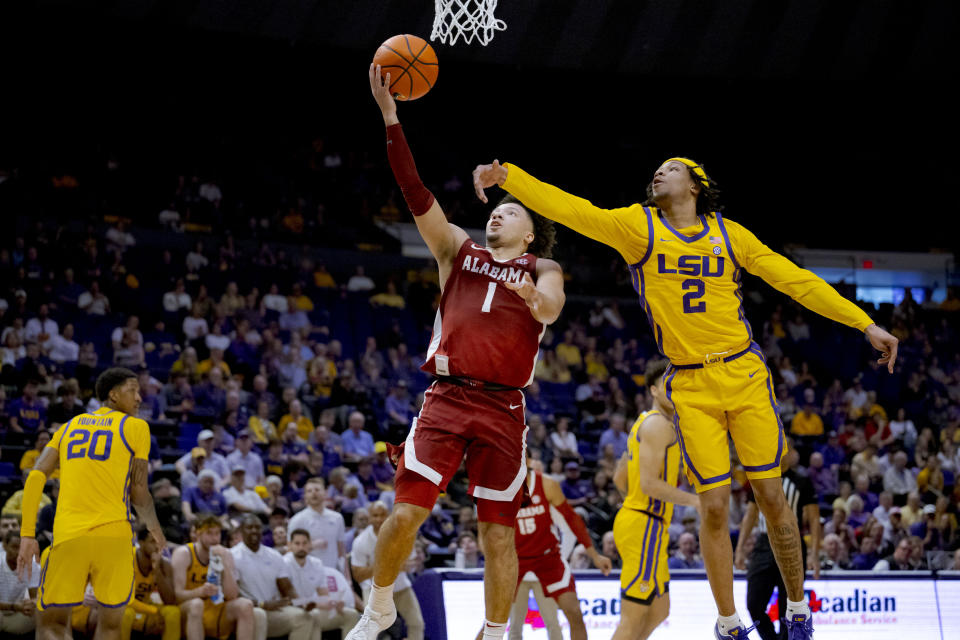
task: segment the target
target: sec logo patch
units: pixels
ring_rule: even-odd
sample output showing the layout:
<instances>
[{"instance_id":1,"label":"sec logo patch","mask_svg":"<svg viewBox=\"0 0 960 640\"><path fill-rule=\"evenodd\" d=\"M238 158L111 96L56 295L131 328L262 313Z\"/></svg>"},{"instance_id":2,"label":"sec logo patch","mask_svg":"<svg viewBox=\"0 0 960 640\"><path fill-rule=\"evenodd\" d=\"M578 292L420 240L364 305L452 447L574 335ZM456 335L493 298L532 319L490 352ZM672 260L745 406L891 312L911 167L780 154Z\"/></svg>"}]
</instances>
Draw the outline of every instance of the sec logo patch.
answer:
<instances>
[{"instance_id":1,"label":"sec logo patch","mask_svg":"<svg viewBox=\"0 0 960 640\"><path fill-rule=\"evenodd\" d=\"M718 255L718 257L721 253L722 252L721 247L717 246L715 246L714 248L713 246L713 251L714 255Z\"/></svg>"}]
</instances>

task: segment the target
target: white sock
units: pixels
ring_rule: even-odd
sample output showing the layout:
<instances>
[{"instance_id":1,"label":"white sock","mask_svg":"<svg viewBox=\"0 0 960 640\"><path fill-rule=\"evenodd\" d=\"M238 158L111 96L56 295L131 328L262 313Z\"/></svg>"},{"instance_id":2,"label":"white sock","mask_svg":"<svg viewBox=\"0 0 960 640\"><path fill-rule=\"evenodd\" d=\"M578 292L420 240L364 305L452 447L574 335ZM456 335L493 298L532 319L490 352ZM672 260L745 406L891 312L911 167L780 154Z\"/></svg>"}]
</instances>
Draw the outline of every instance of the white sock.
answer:
<instances>
[{"instance_id":1,"label":"white sock","mask_svg":"<svg viewBox=\"0 0 960 640\"><path fill-rule=\"evenodd\" d=\"M737 612L735 612L730 616L718 616L718 622L721 632L726 634L731 630L736 628L742 626L742 623Z\"/></svg>"},{"instance_id":2,"label":"white sock","mask_svg":"<svg viewBox=\"0 0 960 640\"><path fill-rule=\"evenodd\" d=\"M381 587L372 582L372 588L367 607L374 612L380 614L385 614L392 610L394 606L393 595L394 583Z\"/></svg>"},{"instance_id":3,"label":"white sock","mask_svg":"<svg viewBox=\"0 0 960 640\"><path fill-rule=\"evenodd\" d=\"M485 619L483 630L483 639L500 640L504 637L507 623L494 623Z\"/></svg>"},{"instance_id":4,"label":"white sock","mask_svg":"<svg viewBox=\"0 0 960 640\"><path fill-rule=\"evenodd\" d=\"M791 619L795 615L802 615L809 616L810 612L808 604L806 601L793 601L788 598L785 614L787 619Z\"/></svg>"}]
</instances>

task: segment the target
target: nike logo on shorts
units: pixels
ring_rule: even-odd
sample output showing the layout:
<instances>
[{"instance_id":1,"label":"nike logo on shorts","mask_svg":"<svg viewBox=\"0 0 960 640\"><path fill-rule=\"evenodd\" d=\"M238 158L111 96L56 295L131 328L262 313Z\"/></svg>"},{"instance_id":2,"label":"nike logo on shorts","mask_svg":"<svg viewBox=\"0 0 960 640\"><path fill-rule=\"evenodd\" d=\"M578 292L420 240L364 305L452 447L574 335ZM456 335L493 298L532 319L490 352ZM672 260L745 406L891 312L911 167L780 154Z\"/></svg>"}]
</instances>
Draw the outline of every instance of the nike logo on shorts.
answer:
<instances>
[{"instance_id":1,"label":"nike logo on shorts","mask_svg":"<svg viewBox=\"0 0 960 640\"><path fill-rule=\"evenodd\" d=\"M752 378L759 370L760 369L758 369L751 373L750 373L748 377Z\"/></svg>"},{"instance_id":2,"label":"nike logo on shorts","mask_svg":"<svg viewBox=\"0 0 960 640\"><path fill-rule=\"evenodd\" d=\"M670 239L661 237L659 240L662 242L669 242L672 240Z\"/></svg>"},{"instance_id":3,"label":"nike logo on shorts","mask_svg":"<svg viewBox=\"0 0 960 640\"><path fill-rule=\"evenodd\" d=\"M512 410L514 410L522 406L522 404L520 404L514 405L512 404L508 407Z\"/></svg>"}]
</instances>

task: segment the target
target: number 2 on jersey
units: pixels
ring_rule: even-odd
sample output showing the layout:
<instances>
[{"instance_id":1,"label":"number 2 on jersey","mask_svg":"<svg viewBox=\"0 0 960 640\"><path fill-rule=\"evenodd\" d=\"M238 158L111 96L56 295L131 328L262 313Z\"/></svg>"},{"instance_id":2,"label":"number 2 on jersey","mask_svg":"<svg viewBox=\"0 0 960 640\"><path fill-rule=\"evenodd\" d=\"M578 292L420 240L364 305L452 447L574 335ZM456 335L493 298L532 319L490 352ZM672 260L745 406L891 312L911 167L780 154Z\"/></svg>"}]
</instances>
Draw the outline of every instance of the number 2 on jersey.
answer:
<instances>
[{"instance_id":1,"label":"number 2 on jersey","mask_svg":"<svg viewBox=\"0 0 960 640\"><path fill-rule=\"evenodd\" d=\"M683 307L684 313L696 313L705 312L706 308L705 300L694 303L693 301L703 297L705 293L705 285L702 279L694 278L690 278L682 282L681 286L684 291L688 291L683 296Z\"/></svg>"},{"instance_id":2,"label":"number 2 on jersey","mask_svg":"<svg viewBox=\"0 0 960 640\"><path fill-rule=\"evenodd\" d=\"M71 439L67 448L67 460L86 457L96 461L104 461L109 458L112 446L113 432L108 430L99 430L91 432L85 429L76 429L70 433ZM102 452L97 454L97 450L102 448ZM89 447L86 446L89 441Z\"/></svg>"},{"instance_id":3,"label":"number 2 on jersey","mask_svg":"<svg viewBox=\"0 0 960 640\"><path fill-rule=\"evenodd\" d=\"M497 287L497 282L488 282L488 289L483 304L481 308L481 312L489 313L491 310L492 301Z\"/></svg>"}]
</instances>

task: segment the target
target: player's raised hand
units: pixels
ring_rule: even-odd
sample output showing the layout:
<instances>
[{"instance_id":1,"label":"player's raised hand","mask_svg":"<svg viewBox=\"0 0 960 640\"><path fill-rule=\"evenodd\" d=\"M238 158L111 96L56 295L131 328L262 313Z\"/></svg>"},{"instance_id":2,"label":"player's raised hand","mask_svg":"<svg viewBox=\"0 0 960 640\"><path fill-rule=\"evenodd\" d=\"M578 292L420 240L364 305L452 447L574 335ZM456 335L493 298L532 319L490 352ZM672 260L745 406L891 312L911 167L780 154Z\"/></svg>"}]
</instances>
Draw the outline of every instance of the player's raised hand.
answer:
<instances>
[{"instance_id":1,"label":"player's raised hand","mask_svg":"<svg viewBox=\"0 0 960 640\"><path fill-rule=\"evenodd\" d=\"M21 538L19 553L17 559L17 568L16 570L19 580L26 581L31 578L34 559L39 561L39 546L35 537L25 536Z\"/></svg>"},{"instance_id":2,"label":"player's raised hand","mask_svg":"<svg viewBox=\"0 0 960 640\"><path fill-rule=\"evenodd\" d=\"M892 374L897 356L898 346L898 339L891 334L875 324L870 324L866 330L866 334L872 346L881 352L881 358L878 359L878 364L887 365L888 372Z\"/></svg>"},{"instance_id":3,"label":"player's raised hand","mask_svg":"<svg viewBox=\"0 0 960 640\"><path fill-rule=\"evenodd\" d=\"M516 293L525 300L528 306L534 311L538 310L540 300L539 293L533 280L529 273L525 271L523 280L519 284L506 281L503 283L505 287Z\"/></svg>"},{"instance_id":4,"label":"player's raised hand","mask_svg":"<svg viewBox=\"0 0 960 640\"><path fill-rule=\"evenodd\" d=\"M396 103L389 90L391 73L387 72L385 77L381 76L381 66L371 63L368 71L371 90L372 94L382 113L386 125L388 126L399 123L396 114Z\"/></svg>"},{"instance_id":5,"label":"player's raised hand","mask_svg":"<svg viewBox=\"0 0 960 640\"><path fill-rule=\"evenodd\" d=\"M495 159L492 164L483 164L476 167L473 172L473 183L477 197L483 202L487 204L488 200L483 190L494 185L503 185L507 177L508 170L504 167Z\"/></svg>"}]
</instances>

